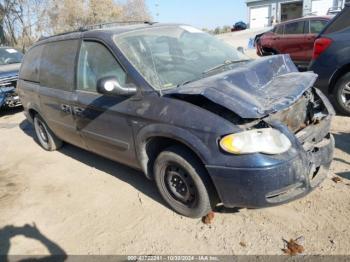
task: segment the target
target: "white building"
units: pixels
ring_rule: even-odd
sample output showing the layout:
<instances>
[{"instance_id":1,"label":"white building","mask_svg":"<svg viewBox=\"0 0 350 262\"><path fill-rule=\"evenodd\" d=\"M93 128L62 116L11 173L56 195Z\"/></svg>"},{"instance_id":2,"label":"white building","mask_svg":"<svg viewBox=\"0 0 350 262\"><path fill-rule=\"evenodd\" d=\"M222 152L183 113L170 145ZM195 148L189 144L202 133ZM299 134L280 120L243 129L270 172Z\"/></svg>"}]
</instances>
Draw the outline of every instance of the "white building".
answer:
<instances>
[{"instance_id":1,"label":"white building","mask_svg":"<svg viewBox=\"0 0 350 262\"><path fill-rule=\"evenodd\" d=\"M245 0L248 8L248 19L250 28L259 28L267 26L271 26L273 23L277 23L310 15L327 15L330 9L338 9L344 6L344 2L349 2L349 0Z\"/></svg>"}]
</instances>

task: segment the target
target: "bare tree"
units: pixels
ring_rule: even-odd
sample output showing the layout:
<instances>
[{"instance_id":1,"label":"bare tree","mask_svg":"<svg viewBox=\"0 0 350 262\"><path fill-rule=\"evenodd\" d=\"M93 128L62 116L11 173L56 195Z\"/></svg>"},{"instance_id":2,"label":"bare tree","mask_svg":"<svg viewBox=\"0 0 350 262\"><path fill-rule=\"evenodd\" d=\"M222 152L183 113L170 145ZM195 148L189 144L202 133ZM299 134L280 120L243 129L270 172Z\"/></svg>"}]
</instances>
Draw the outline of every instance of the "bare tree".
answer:
<instances>
[{"instance_id":1,"label":"bare tree","mask_svg":"<svg viewBox=\"0 0 350 262\"><path fill-rule=\"evenodd\" d=\"M122 5L114 0L0 0L0 40L2 45L10 45L24 49L29 46L41 36L54 34L77 29L88 24L102 23L121 20L125 21L134 20L150 20L150 16L144 0L127 0Z\"/></svg>"},{"instance_id":2,"label":"bare tree","mask_svg":"<svg viewBox=\"0 0 350 262\"><path fill-rule=\"evenodd\" d=\"M122 7L114 2L113 0L90 0L89 3L89 12L87 18L87 22L90 24L109 22L121 19L122 13Z\"/></svg>"},{"instance_id":3,"label":"bare tree","mask_svg":"<svg viewBox=\"0 0 350 262\"><path fill-rule=\"evenodd\" d=\"M123 6L123 19L126 21L134 20L146 21L150 21L151 19L150 13L144 0L127 0Z\"/></svg>"}]
</instances>

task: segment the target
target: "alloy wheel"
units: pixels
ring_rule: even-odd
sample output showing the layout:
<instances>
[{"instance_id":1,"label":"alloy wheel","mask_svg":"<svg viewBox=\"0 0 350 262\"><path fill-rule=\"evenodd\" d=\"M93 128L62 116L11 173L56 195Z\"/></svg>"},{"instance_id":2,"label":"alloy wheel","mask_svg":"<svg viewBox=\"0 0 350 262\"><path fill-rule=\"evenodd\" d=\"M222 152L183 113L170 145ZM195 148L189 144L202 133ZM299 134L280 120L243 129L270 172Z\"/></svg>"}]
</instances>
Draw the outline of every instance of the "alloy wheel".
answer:
<instances>
[{"instance_id":1,"label":"alloy wheel","mask_svg":"<svg viewBox=\"0 0 350 262\"><path fill-rule=\"evenodd\" d=\"M341 101L346 109L349 110L350 110L350 82L346 84L341 91L340 95Z\"/></svg>"}]
</instances>

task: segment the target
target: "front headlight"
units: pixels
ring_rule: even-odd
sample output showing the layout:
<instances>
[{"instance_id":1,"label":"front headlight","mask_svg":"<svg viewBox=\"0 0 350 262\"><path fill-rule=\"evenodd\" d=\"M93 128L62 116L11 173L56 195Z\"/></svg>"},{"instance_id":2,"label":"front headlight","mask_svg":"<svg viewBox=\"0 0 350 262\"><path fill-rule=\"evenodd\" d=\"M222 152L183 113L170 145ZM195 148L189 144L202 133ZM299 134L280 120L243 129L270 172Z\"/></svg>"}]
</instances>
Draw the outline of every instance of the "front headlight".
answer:
<instances>
[{"instance_id":1,"label":"front headlight","mask_svg":"<svg viewBox=\"0 0 350 262\"><path fill-rule=\"evenodd\" d=\"M271 128L265 128L261 129L256 129L233 134L225 136L220 141L220 147L225 151L229 153L238 154L263 153L268 154L280 154L287 151L291 147L291 143L289 139L283 134L279 131L275 129Z\"/></svg>"}]
</instances>

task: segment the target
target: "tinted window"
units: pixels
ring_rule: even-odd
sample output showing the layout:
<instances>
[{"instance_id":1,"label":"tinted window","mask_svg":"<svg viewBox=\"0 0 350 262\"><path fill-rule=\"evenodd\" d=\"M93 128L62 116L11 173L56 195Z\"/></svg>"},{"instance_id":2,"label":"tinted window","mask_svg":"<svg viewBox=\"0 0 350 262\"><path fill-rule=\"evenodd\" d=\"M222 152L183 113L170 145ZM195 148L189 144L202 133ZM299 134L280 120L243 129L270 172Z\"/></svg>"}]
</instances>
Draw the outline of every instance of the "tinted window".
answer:
<instances>
[{"instance_id":1,"label":"tinted window","mask_svg":"<svg viewBox=\"0 0 350 262\"><path fill-rule=\"evenodd\" d=\"M315 34L319 34L324 28L328 22L329 21L323 20L310 20L310 33Z\"/></svg>"},{"instance_id":2,"label":"tinted window","mask_svg":"<svg viewBox=\"0 0 350 262\"><path fill-rule=\"evenodd\" d=\"M298 22L286 24L285 27L284 34L303 34L304 32L304 21L300 22Z\"/></svg>"},{"instance_id":3,"label":"tinted window","mask_svg":"<svg viewBox=\"0 0 350 262\"><path fill-rule=\"evenodd\" d=\"M276 29L275 33L279 35L283 35L284 26L279 26L277 27L276 28Z\"/></svg>"},{"instance_id":4,"label":"tinted window","mask_svg":"<svg viewBox=\"0 0 350 262\"><path fill-rule=\"evenodd\" d=\"M30 49L26 54L22 63L20 73L20 78L24 80L35 82L39 82L39 69L41 56L43 48L42 46L34 46L36 47Z\"/></svg>"},{"instance_id":5,"label":"tinted window","mask_svg":"<svg viewBox=\"0 0 350 262\"><path fill-rule=\"evenodd\" d=\"M326 29L324 33L327 34L339 31L341 31L350 27L350 18L349 20L350 14L350 7L346 7L340 15L335 18L334 22L330 24L328 28Z\"/></svg>"},{"instance_id":6,"label":"tinted window","mask_svg":"<svg viewBox=\"0 0 350 262\"><path fill-rule=\"evenodd\" d=\"M78 89L88 91L96 92L97 81L101 78L109 76L113 76L117 78L120 85L126 84L126 74L114 57L109 51L106 47L99 43L95 42L83 42L80 52L78 70Z\"/></svg>"},{"instance_id":7,"label":"tinted window","mask_svg":"<svg viewBox=\"0 0 350 262\"><path fill-rule=\"evenodd\" d=\"M74 89L75 73L75 60L77 53L79 40L67 40L66 41L62 41L50 43L46 44L44 47L40 69L40 83L44 86L68 91Z\"/></svg>"}]
</instances>

